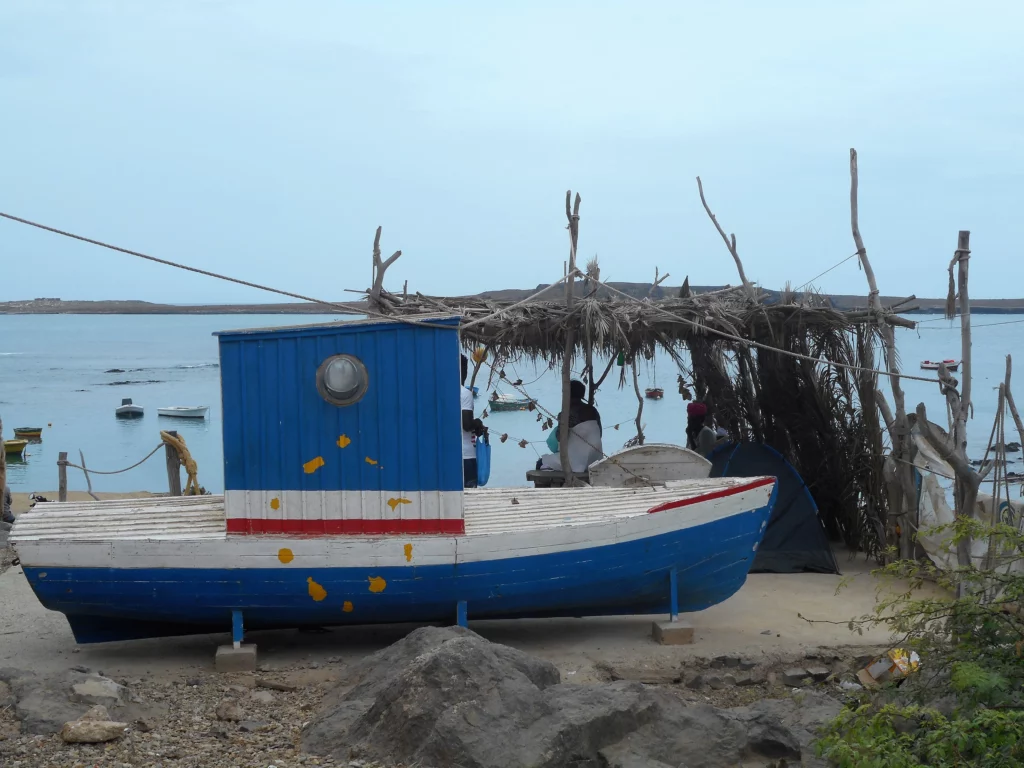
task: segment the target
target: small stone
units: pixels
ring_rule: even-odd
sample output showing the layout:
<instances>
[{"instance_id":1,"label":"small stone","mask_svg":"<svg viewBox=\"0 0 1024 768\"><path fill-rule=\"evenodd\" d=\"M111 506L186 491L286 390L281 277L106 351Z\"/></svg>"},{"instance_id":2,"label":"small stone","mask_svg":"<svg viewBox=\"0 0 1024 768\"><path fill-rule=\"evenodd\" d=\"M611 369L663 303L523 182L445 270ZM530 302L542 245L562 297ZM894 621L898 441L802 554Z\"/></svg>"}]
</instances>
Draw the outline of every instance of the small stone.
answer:
<instances>
[{"instance_id":1,"label":"small stone","mask_svg":"<svg viewBox=\"0 0 1024 768\"><path fill-rule=\"evenodd\" d=\"M309 665L310 669L320 669L321 666L319 662L314 662Z\"/></svg>"},{"instance_id":2,"label":"small stone","mask_svg":"<svg viewBox=\"0 0 1024 768\"><path fill-rule=\"evenodd\" d=\"M151 722L145 719L140 719L135 722L135 726L139 732L143 733L147 733L153 731L153 726Z\"/></svg>"},{"instance_id":3,"label":"small stone","mask_svg":"<svg viewBox=\"0 0 1024 768\"><path fill-rule=\"evenodd\" d=\"M772 633L772 630L768 629L768 630L761 631L760 635L769 635L769 637Z\"/></svg>"},{"instance_id":4,"label":"small stone","mask_svg":"<svg viewBox=\"0 0 1024 768\"><path fill-rule=\"evenodd\" d=\"M723 676L723 682L728 686L733 686L737 685L737 678L736 674L732 673L728 673Z\"/></svg>"},{"instance_id":5,"label":"small stone","mask_svg":"<svg viewBox=\"0 0 1024 768\"><path fill-rule=\"evenodd\" d=\"M267 723L258 721L243 721L239 723L239 730L243 732L252 733L270 729L270 727Z\"/></svg>"},{"instance_id":6,"label":"small stone","mask_svg":"<svg viewBox=\"0 0 1024 768\"><path fill-rule=\"evenodd\" d=\"M70 697L72 701L90 704L119 705L124 703L128 690L111 679L97 675L93 675L83 681L72 685Z\"/></svg>"},{"instance_id":7,"label":"small stone","mask_svg":"<svg viewBox=\"0 0 1024 768\"><path fill-rule=\"evenodd\" d=\"M739 669L745 671L749 671L753 669L757 666L757 662L753 660L747 659L742 659L739 664Z\"/></svg>"},{"instance_id":8,"label":"small stone","mask_svg":"<svg viewBox=\"0 0 1024 768\"><path fill-rule=\"evenodd\" d=\"M229 698L225 698L218 704L215 712L217 719L224 721L239 721L243 720L243 713L235 700Z\"/></svg>"},{"instance_id":9,"label":"small stone","mask_svg":"<svg viewBox=\"0 0 1024 768\"><path fill-rule=\"evenodd\" d=\"M805 685L807 680L810 676L807 670L803 668L791 668L783 672L781 680L782 684L791 687L801 687Z\"/></svg>"},{"instance_id":10,"label":"small stone","mask_svg":"<svg viewBox=\"0 0 1024 768\"><path fill-rule=\"evenodd\" d=\"M275 696L270 691L260 690L251 692L250 697L257 702L263 704L269 704L275 702Z\"/></svg>"},{"instance_id":11,"label":"small stone","mask_svg":"<svg viewBox=\"0 0 1024 768\"><path fill-rule=\"evenodd\" d=\"M111 741L120 738L128 727L128 723L92 720L80 720L66 722L60 733L61 739L66 743L101 743Z\"/></svg>"},{"instance_id":12,"label":"small stone","mask_svg":"<svg viewBox=\"0 0 1024 768\"><path fill-rule=\"evenodd\" d=\"M741 673L736 676L735 681L735 685L742 687L748 686L756 684L753 679L752 675L748 673Z\"/></svg>"},{"instance_id":13,"label":"small stone","mask_svg":"<svg viewBox=\"0 0 1024 768\"><path fill-rule=\"evenodd\" d=\"M828 679L832 675L832 671L827 667L820 665L808 667L807 674L816 682L822 682Z\"/></svg>"},{"instance_id":14,"label":"small stone","mask_svg":"<svg viewBox=\"0 0 1024 768\"><path fill-rule=\"evenodd\" d=\"M325 661L329 664L336 664L342 662L342 658L339 656L332 656Z\"/></svg>"},{"instance_id":15,"label":"small stone","mask_svg":"<svg viewBox=\"0 0 1024 768\"><path fill-rule=\"evenodd\" d=\"M686 687L693 690L700 690L705 686L706 682L704 676L698 672L690 678L686 683Z\"/></svg>"},{"instance_id":16,"label":"small stone","mask_svg":"<svg viewBox=\"0 0 1024 768\"><path fill-rule=\"evenodd\" d=\"M71 667L71 671L87 674L91 672L91 669L85 666L79 665Z\"/></svg>"},{"instance_id":17,"label":"small stone","mask_svg":"<svg viewBox=\"0 0 1024 768\"><path fill-rule=\"evenodd\" d=\"M717 675L709 675L706 679L707 684L714 690L721 690L729 687L729 684L721 677Z\"/></svg>"},{"instance_id":18,"label":"small stone","mask_svg":"<svg viewBox=\"0 0 1024 768\"><path fill-rule=\"evenodd\" d=\"M227 691L233 693L246 693L250 690L248 687L241 685L232 685L227 687Z\"/></svg>"},{"instance_id":19,"label":"small stone","mask_svg":"<svg viewBox=\"0 0 1024 768\"><path fill-rule=\"evenodd\" d=\"M185 685L191 687L196 687L201 686L204 682L202 678L190 678L185 680Z\"/></svg>"}]
</instances>

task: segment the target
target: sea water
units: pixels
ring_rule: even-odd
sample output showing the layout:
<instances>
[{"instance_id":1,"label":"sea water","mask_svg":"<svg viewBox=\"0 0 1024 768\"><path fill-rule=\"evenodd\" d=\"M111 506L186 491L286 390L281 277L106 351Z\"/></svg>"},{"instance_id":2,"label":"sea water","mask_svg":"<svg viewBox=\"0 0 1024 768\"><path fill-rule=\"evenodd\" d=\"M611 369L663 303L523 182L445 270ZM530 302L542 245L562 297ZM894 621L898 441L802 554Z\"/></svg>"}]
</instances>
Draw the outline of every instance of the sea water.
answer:
<instances>
[{"instance_id":1,"label":"sea water","mask_svg":"<svg viewBox=\"0 0 1024 768\"><path fill-rule=\"evenodd\" d=\"M341 317L301 315L0 315L0 410L6 439L12 439L14 427L44 426L42 443L30 444L24 461L8 460L8 484L17 492L52 492L58 487L57 453L67 451L72 462L80 463L80 450L89 468L103 471L118 470L137 462L160 443L159 430L176 429L184 438L199 467L199 482L213 493L223 491L221 408L217 343L214 331L332 321ZM968 425L971 455L979 458L986 445L996 409L996 387L1003 380L1006 354L1021 350L1024 315L977 315L974 319L974 417ZM538 411L489 413L485 422L491 431L492 463L490 486L526 486L525 473L547 449ZM660 386L666 391L662 401L645 400L642 421L648 442L685 443L685 403L677 393L677 366L661 352L654 361L641 366L639 387ZM921 359L961 358L959 324L920 314L920 331L898 330L897 342L904 373L929 377L936 374L919 370ZM628 368L623 388L619 389L621 368L614 365L596 400L605 426L604 447L610 454L635 434L636 397ZM123 474L91 476L95 491L165 491L168 484L162 450L143 465ZM525 390L552 414L560 410L560 371L529 363L506 364L508 379L522 379ZM945 425L945 404L936 384L904 380L908 411L923 400L933 421ZM206 420L159 418L156 408L173 405L210 405ZM494 389L514 395L517 391L489 375L488 367L481 368L476 415L486 408L486 395ZM114 410L126 396L145 408L145 417L135 420L116 420ZM68 485L73 491L87 488L83 472L69 468ZM1019 355L1016 394L1024 409L1024 356ZM888 382L883 378L878 384L892 402Z\"/></svg>"}]
</instances>

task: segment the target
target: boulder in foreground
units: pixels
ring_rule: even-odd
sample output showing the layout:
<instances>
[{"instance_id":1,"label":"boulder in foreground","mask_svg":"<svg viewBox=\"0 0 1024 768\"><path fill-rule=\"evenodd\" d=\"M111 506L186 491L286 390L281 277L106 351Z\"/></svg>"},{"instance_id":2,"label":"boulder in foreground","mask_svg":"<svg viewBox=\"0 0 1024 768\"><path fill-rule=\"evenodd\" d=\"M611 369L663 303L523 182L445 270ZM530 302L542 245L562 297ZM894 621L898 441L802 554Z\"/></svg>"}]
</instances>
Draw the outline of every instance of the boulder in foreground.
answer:
<instances>
[{"instance_id":1,"label":"boulder in foreground","mask_svg":"<svg viewBox=\"0 0 1024 768\"><path fill-rule=\"evenodd\" d=\"M304 749L341 758L469 768L554 768L567 765L630 768L665 765L710 768L781 759L799 761L809 750L812 731L802 726L801 713L805 708L814 724L839 712L839 704L825 697L808 695L801 701L763 702L748 708L729 710L683 702L673 691L626 682L591 685L563 684L554 665L503 645L494 644L463 628L418 628L402 640L352 666L347 677L325 701L321 712L304 734Z\"/></svg>"}]
</instances>

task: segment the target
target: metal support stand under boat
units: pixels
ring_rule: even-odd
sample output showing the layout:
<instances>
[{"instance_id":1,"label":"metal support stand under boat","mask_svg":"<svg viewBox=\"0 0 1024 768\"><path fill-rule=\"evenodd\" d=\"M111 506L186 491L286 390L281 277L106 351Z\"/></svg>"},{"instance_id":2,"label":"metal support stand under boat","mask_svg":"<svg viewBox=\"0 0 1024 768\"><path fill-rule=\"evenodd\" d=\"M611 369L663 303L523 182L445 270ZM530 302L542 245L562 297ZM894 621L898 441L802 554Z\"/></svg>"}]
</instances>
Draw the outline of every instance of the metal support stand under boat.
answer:
<instances>
[{"instance_id":1,"label":"metal support stand under boat","mask_svg":"<svg viewBox=\"0 0 1024 768\"><path fill-rule=\"evenodd\" d=\"M463 600L457 602L457 622L458 626L468 628L467 602Z\"/></svg>"},{"instance_id":2,"label":"metal support stand under boat","mask_svg":"<svg viewBox=\"0 0 1024 768\"><path fill-rule=\"evenodd\" d=\"M218 647L215 657L215 670L220 673L251 672L256 671L257 649L255 644L242 644L244 637L243 611L239 609L231 611L232 631L232 645L222 645Z\"/></svg>"},{"instance_id":3,"label":"metal support stand under boat","mask_svg":"<svg viewBox=\"0 0 1024 768\"><path fill-rule=\"evenodd\" d=\"M676 568L672 567L669 574L670 588L670 620L675 623L678 618L678 597L677 574Z\"/></svg>"},{"instance_id":4,"label":"metal support stand under boat","mask_svg":"<svg viewBox=\"0 0 1024 768\"><path fill-rule=\"evenodd\" d=\"M243 615L241 610L232 610L232 636L233 646L236 650L241 648L241 644L244 637Z\"/></svg>"},{"instance_id":5,"label":"metal support stand under boat","mask_svg":"<svg viewBox=\"0 0 1024 768\"><path fill-rule=\"evenodd\" d=\"M677 571L674 566L669 572L669 598L670 620L666 622L654 622L652 626L652 636L655 641L662 645L690 644L694 642L694 626L688 621L678 619L678 584Z\"/></svg>"}]
</instances>

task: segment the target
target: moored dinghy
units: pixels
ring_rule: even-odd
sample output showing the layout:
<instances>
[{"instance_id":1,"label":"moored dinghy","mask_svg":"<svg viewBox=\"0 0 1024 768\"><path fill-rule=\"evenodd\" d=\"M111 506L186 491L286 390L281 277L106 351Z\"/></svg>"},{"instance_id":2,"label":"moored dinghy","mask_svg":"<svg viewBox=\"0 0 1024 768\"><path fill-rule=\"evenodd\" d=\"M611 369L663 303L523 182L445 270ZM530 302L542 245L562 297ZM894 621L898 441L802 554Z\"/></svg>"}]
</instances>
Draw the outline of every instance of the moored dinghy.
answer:
<instances>
[{"instance_id":1,"label":"moored dinghy","mask_svg":"<svg viewBox=\"0 0 1024 768\"><path fill-rule=\"evenodd\" d=\"M158 416L168 417L183 418L204 419L209 409L209 406L169 406L157 408Z\"/></svg>"},{"instance_id":2,"label":"moored dinghy","mask_svg":"<svg viewBox=\"0 0 1024 768\"><path fill-rule=\"evenodd\" d=\"M65 613L77 640L82 643L229 630L286 627L387 622L650 613L700 610L728 598L743 585L775 500L774 477L699 479L640 486L563 489L495 488L463 489L458 369L459 343L457 318L422 318L416 323L361 321L220 335L224 433L225 496L110 501L81 505L51 503L19 519L10 535L30 584L45 607ZM251 370L275 372L253 377Z\"/></svg>"},{"instance_id":3,"label":"moored dinghy","mask_svg":"<svg viewBox=\"0 0 1024 768\"><path fill-rule=\"evenodd\" d=\"M124 398L121 405L115 409L115 414L117 418L141 418L144 414L144 407L133 404L132 398Z\"/></svg>"}]
</instances>

